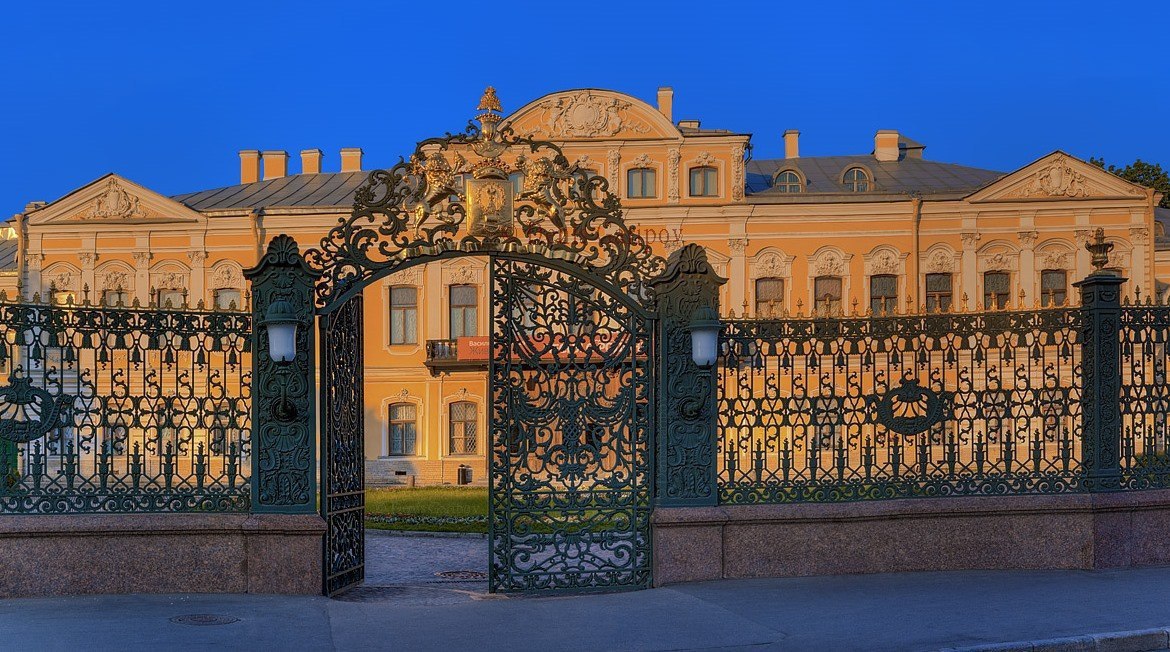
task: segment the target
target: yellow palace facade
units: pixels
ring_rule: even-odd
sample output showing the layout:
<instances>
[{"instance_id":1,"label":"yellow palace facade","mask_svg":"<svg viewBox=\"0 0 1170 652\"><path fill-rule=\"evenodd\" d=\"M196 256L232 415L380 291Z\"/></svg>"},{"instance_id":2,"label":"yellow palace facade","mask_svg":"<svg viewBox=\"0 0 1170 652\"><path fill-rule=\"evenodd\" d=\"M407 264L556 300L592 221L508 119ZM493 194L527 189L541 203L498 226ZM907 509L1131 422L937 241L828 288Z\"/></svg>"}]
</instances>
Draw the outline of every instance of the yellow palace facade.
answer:
<instances>
[{"instance_id":1,"label":"yellow palace facade","mask_svg":"<svg viewBox=\"0 0 1170 652\"><path fill-rule=\"evenodd\" d=\"M1084 244L1099 227L1114 246L1110 264L1129 279L1125 290L1132 296L1164 296L1170 280L1170 248L1158 195L1057 150L1007 173L929 160L923 145L894 130L877 130L872 142L856 143L857 155L802 157L798 130L764 136L784 140L784 159L750 160L752 135L709 128L698 120L674 119L672 90L662 88L654 105L615 91L586 89L553 93L526 104L505 119L516 132L558 142L578 168L606 177L629 215L663 255L688 241L704 245L718 272L729 280L721 292L725 317L967 310L1076 302L1072 285L1092 269ZM48 203L32 202L0 231L0 289L66 301L244 307L248 300L243 270L255 264L268 239L288 232L305 248L313 245L351 208L354 192L368 173L359 148L340 151L340 172L325 172L321 150L303 150L293 165L286 151L240 151L240 184L168 197L111 173ZM485 479L487 294L486 261L462 259L411 268L369 287L365 299L366 465L369 482L452 483Z\"/></svg>"}]
</instances>

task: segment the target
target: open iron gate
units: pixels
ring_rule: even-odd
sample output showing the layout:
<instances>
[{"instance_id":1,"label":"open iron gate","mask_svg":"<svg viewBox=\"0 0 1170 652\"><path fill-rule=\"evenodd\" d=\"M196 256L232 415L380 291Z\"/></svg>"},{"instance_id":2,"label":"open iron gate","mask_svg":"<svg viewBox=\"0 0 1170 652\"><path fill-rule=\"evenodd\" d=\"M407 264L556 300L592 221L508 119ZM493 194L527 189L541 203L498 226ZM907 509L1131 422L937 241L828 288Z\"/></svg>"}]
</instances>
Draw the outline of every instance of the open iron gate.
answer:
<instances>
[{"instance_id":1,"label":"open iron gate","mask_svg":"<svg viewBox=\"0 0 1170 652\"><path fill-rule=\"evenodd\" d=\"M648 587L651 581L650 515L651 511L655 333L653 318L634 302L618 297L579 276L534 262L492 257L491 315L489 507L490 591L582 590Z\"/></svg>"},{"instance_id":2,"label":"open iron gate","mask_svg":"<svg viewBox=\"0 0 1170 652\"><path fill-rule=\"evenodd\" d=\"M321 384L322 445L321 466L321 514L327 525L323 548L323 594L331 596L361 583L364 578L364 420L363 298L360 293L348 299L335 310L320 317L320 332L322 357Z\"/></svg>"}]
</instances>

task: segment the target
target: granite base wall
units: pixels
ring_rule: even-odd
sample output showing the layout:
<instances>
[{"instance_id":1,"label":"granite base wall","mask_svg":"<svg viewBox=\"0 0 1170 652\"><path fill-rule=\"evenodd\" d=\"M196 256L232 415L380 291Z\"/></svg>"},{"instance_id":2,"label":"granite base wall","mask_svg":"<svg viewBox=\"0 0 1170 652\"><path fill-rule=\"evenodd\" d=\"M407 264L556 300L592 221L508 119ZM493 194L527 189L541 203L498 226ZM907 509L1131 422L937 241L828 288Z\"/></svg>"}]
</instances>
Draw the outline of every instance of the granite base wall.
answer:
<instances>
[{"instance_id":1,"label":"granite base wall","mask_svg":"<svg viewBox=\"0 0 1170 652\"><path fill-rule=\"evenodd\" d=\"M759 505L656 509L653 518L654 578L657 585L725 578L781 577L919 571L989 569L1107 569L1170 564L1170 490L1102 494L940 498L826 504Z\"/></svg>"},{"instance_id":2,"label":"granite base wall","mask_svg":"<svg viewBox=\"0 0 1170 652\"><path fill-rule=\"evenodd\" d=\"M240 514L130 514L122 515L0 515L0 598L90 594L135 593L240 593L319 594L321 589L322 539L326 524L318 515Z\"/></svg>"}]
</instances>

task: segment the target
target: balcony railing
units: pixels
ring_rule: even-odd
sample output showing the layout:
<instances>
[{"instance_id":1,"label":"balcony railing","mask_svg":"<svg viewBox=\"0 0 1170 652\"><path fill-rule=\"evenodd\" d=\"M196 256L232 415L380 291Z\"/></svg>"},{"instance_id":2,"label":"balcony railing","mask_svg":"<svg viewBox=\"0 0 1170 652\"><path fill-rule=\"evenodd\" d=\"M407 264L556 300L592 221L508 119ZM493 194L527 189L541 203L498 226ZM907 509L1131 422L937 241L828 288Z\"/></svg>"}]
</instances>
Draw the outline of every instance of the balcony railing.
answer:
<instances>
[{"instance_id":1,"label":"balcony railing","mask_svg":"<svg viewBox=\"0 0 1170 652\"><path fill-rule=\"evenodd\" d=\"M487 337L465 337L451 339L431 340L426 341L426 359L425 364L430 371L434 375L459 371L484 371L488 369Z\"/></svg>"}]
</instances>

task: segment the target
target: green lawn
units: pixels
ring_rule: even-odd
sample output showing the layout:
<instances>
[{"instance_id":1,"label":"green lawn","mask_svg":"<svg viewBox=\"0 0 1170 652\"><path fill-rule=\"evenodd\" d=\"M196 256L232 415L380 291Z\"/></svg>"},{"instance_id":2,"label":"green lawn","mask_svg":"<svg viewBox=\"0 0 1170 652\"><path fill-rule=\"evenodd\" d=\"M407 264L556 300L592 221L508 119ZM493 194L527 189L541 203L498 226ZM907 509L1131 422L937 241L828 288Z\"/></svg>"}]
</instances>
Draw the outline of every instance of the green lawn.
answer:
<instances>
[{"instance_id":1,"label":"green lawn","mask_svg":"<svg viewBox=\"0 0 1170 652\"><path fill-rule=\"evenodd\" d=\"M486 487L444 487L370 489L366 491L366 527L373 529L487 533L487 508L488 496Z\"/></svg>"}]
</instances>

